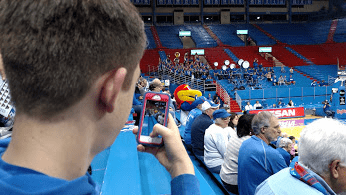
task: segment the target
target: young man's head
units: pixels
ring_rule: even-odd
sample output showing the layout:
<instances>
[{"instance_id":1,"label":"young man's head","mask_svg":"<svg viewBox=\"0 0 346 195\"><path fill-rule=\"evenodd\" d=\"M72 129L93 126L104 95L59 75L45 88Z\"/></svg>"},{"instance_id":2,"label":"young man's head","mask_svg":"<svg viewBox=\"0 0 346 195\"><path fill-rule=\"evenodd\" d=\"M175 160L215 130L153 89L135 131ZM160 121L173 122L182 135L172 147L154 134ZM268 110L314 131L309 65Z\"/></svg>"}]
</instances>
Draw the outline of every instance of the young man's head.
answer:
<instances>
[{"instance_id":1,"label":"young man's head","mask_svg":"<svg viewBox=\"0 0 346 195\"><path fill-rule=\"evenodd\" d=\"M125 0L97 0L93 1L71 0L28 0L22 1L2 0L0 4L0 45L4 68L10 85L12 98L16 102L17 114L25 114L34 118L43 119L48 119L62 112L75 104L84 97L98 77L107 72L123 67L127 69L126 80L131 81L134 72L142 56L146 42L143 23L134 6ZM127 90L131 82L124 82L122 89Z\"/></svg>"}]
</instances>

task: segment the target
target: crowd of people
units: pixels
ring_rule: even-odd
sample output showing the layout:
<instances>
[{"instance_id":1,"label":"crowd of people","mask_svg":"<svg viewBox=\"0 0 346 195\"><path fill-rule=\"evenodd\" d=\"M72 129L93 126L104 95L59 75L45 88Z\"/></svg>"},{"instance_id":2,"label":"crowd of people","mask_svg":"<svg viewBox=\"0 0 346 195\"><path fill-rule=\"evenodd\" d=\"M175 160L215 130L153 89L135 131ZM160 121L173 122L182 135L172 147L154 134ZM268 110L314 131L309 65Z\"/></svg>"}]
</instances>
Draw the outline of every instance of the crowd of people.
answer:
<instances>
[{"instance_id":1,"label":"crowd of people","mask_svg":"<svg viewBox=\"0 0 346 195\"><path fill-rule=\"evenodd\" d=\"M194 55L190 55L187 53L184 54L184 61L182 62L181 63L179 57L175 57L172 61L169 53L168 55L167 53L166 60L161 60L163 59L159 58L158 72L167 71L172 74L176 78L185 78L185 77L190 79L193 78L205 80L207 79L211 79L211 76L209 74L209 70L211 70L211 68L207 61L203 62L202 61L197 53Z\"/></svg>"}]
</instances>

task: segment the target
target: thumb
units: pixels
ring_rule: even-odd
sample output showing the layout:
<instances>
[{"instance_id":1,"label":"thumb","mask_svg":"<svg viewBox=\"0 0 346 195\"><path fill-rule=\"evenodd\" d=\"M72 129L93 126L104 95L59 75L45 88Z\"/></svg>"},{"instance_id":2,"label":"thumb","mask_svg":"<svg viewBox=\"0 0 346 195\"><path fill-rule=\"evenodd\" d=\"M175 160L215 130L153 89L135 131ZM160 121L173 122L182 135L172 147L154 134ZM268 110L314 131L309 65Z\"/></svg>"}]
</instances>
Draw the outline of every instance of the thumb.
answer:
<instances>
[{"instance_id":1,"label":"thumb","mask_svg":"<svg viewBox=\"0 0 346 195\"><path fill-rule=\"evenodd\" d=\"M178 130L178 129L171 114L169 114L168 117L168 128L163 126L159 124L156 124L153 128L153 130L151 134L149 135L152 137L158 137L156 136L160 135L164 138L168 136L173 132L179 131Z\"/></svg>"}]
</instances>

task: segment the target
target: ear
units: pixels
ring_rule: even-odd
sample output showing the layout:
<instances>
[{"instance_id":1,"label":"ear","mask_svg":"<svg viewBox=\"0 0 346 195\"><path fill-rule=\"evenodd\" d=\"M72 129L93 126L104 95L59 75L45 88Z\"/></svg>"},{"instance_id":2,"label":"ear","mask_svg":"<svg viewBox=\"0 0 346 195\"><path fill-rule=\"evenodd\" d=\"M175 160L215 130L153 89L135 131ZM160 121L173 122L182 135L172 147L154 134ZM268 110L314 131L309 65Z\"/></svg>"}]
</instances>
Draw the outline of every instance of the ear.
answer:
<instances>
[{"instance_id":1,"label":"ear","mask_svg":"<svg viewBox=\"0 0 346 195\"><path fill-rule=\"evenodd\" d=\"M114 111L115 101L118 95L121 90L126 77L127 71L126 69L122 67L116 70L113 70L105 74L105 79L101 87L102 88L100 94L99 100L102 106L103 105L105 109L105 111L106 111L110 113Z\"/></svg>"},{"instance_id":2,"label":"ear","mask_svg":"<svg viewBox=\"0 0 346 195\"><path fill-rule=\"evenodd\" d=\"M330 172L330 173L332 177L332 178L337 179L339 176L339 171L340 167L339 163L340 165L340 160L334 160L334 162L333 160L329 166Z\"/></svg>"}]
</instances>

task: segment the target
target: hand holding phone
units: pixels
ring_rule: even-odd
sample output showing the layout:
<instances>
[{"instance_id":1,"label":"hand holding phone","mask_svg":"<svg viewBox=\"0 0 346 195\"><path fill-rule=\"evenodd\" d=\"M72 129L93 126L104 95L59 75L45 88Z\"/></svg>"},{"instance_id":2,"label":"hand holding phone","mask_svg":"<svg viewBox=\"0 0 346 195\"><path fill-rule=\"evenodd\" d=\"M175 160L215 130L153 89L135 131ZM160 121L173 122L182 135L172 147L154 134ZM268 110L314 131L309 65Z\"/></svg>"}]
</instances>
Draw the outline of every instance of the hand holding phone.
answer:
<instances>
[{"instance_id":1,"label":"hand holding phone","mask_svg":"<svg viewBox=\"0 0 346 195\"><path fill-rule=\"evenodd\" d=\"M144 94L143 106L140 120L138 133L137 138L138 143L143 145L156 146L163 146L163 140L161 136L150 136L150 135L154 128L155 124L160 124L167 127L167 119L169 108L170 97L168 94L162 93L148 92Z\"/></svg>"},{"instance_id":2,"label":"hand holding phone","mask_svg":"<svg viewBox=\"0 0 346 195\"><path fill-rule=\"evenodd\" d=\"M151 136L161 136L165 141L163 147L153 147L140 144L137 146L137 150L141 152L145 152L153 154L159 161L167 170L171 174L172 179L177 176L184 174L195 174L193 165L182 143L180 136L179 130L174 121L173 117L169 113L167 128L159 124L155 125L151 134ZM139 129L135 127L133 131L134 134L137 134Z\"/></svg>"}]
</instances>

